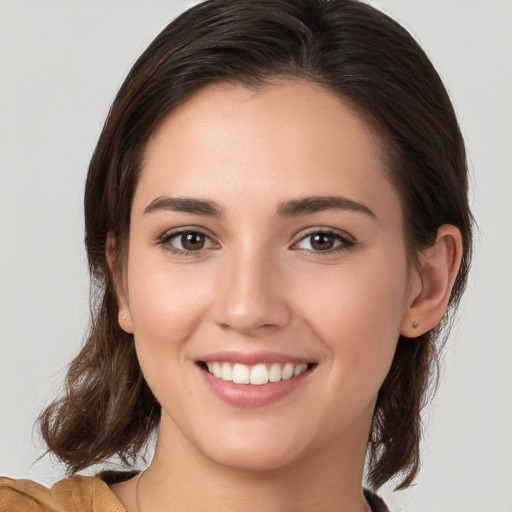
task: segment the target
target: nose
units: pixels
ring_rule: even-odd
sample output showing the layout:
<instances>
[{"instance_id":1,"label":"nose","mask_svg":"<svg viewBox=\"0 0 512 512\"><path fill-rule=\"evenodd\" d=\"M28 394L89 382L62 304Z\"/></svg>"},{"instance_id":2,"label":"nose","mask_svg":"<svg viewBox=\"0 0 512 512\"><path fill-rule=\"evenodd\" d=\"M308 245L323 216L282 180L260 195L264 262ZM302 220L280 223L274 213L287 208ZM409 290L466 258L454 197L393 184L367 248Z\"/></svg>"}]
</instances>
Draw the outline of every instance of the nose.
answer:
<instances>
[{"instance_id":1,"label":"nose","mask_svg":"<svg viewBox=\"0 0 512 512\"><path fill-rule=\"evenodd\" d=\"M291 318L291 311L286 296L285 278L277 263L268 255L261 256L253 254L235 256L225 263L223 271L219 277L218 292L215 299L214 316L216 323L225 329L230 329L246 336L252 337L264 332L281 328L287 325Z\"/></svg>"}]
</instances>

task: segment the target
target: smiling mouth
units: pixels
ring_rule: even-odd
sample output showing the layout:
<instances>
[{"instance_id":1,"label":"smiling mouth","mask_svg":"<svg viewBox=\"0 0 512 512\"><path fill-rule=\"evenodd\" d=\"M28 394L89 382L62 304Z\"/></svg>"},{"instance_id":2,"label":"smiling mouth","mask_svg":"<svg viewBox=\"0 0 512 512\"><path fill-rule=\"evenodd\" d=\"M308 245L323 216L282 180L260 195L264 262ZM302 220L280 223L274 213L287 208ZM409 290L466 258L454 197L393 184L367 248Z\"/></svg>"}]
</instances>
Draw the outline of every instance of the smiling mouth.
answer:
<instances>
[{"instance_id":1,"label":"smiling mouth","mask_svg":"<svg viewBox=\"0 0 512 512\"><path fill-rule=\"evenodd\" d=\"M232 382L236 384L254 385L259 386L271 383L293 379L317 366L313 363L275 363L269 364L261 363L253 365L247 365L240 363L234 363L218 361L209 361L207 362L199 362L200 367L216 378L228 382Z\"/></svg>"}]
</instances>

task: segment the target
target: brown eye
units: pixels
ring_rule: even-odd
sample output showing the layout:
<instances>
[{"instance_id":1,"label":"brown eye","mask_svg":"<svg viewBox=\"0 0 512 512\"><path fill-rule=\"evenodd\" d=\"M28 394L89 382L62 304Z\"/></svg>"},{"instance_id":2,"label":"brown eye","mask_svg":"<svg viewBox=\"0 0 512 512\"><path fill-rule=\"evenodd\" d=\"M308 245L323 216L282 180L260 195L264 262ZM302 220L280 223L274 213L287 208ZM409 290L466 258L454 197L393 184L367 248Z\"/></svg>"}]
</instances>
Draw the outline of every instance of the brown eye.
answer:
<instances>
[{"instance_id":1,"label":"brown eye","mask_svg":"<svg viewBox=\"0 0 512 512\"><path fill-rule=\"evenodd\" d=\"M316 253L325 252L334 252L340 250L347 249L353 246L355 242L351 236L347 234L346 235L337 232L323 231L317 231L309 234L303 237L294 247L294 249L301 249Z\"/></svg>"},{"instance_id":2,"label":"brown eye","mask_svg":"<svg viewBox=\"0 0 512 512\"><path fill-rule=\"evenodd\" d=\"M202 249L204 247L206 238L203 234L199 233L185 233L179 236L183 249L189 251L194 251Z\"/></svg>"},{"instance_id":3,"label":"brown eye","mask_svg":"<svg viewBox=\"0 0 512 512\"><path fill-rule=\"evenodd\" d=\"M176 233L170 233L162 237L160 243L164 245L168 250L179 254L197 252L214 246L215 245L207 235L197 231L183 231Z\"/></svg>"},{"instance_id":4,"label":"brown eye","mask_svg":"<svg viewBox=\"0 0 512 512\"><path fill-rule=\"evenodd\" d=\"M312 249L319 251L323 251L328 250L333 248L336 240L334 236L329 234L321 233L316 234L310 236L311 241L310 242Z\"/></svg>"}]
</instances>

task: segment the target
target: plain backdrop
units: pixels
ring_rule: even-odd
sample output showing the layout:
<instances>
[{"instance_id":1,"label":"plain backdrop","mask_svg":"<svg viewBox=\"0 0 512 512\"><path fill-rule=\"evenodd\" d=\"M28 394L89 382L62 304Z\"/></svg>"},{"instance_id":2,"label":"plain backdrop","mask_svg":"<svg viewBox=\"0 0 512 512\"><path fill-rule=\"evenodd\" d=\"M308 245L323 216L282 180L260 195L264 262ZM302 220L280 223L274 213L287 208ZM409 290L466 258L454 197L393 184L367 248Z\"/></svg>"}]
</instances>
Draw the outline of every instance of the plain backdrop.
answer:
<instances>
[{"instance_id":1,"label":"plain backdrop","mask_svg":"<svg viewBox=\"0 0 512 512\"><path fill-rule=\"evenodd\" d=\"M0 467L0 474L34 479L48 485L64 474L47 456L34 463L44 451L32 426L41 408L60 389L65 366L80 345L88 319L88 277L83 245L82 193L88 162L112 99L133 62L152 39L174 16L196 2L181 0L0 0ZM475 261L470 285L447 348L441 386L426 418L422 471L414 488L392 495L389 487L382 490L392 509L415 512L510 512L512 483L512 263L512 200L512 2L508 0L371 0L374 5L404 24L419 40L441 74L452 97L467 143L472 179L471 201L480 230L476 233Z\"/></svg>"}]
</instances>

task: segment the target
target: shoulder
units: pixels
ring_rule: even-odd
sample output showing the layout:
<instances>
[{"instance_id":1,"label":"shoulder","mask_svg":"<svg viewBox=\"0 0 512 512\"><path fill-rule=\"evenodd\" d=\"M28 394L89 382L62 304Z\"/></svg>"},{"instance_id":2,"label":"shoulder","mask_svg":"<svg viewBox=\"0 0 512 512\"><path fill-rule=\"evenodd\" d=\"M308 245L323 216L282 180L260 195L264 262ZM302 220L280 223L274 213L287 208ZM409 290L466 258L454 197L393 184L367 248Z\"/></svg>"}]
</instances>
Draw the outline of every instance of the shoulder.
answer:
<instances>
[{"instance_id":1,"label":"shoulder","mask_svg":"<svg viewBox=\"0 0 512 512\"><path fill-rule=\"evenodd\" d=\"M37 483L29 480L16 480L4 477L0 477L0 512L9 512L17 510L36 511L52 511L56 509L50 507L50 503L51 499L49 490Z\"/></svg>"},{"instance_id":2,"label":"shoulder","mask_svg":"<svg viewBox=\"0 0 512 512\"><path fill-rule=\"evenodd\" d=\"M18 480L0 477L0 512L126 512L115 496L110 490L107 485L99 476L89 477L76 475L58 482L49 489L31 480Z\"/></svg>"}]
</instances>

